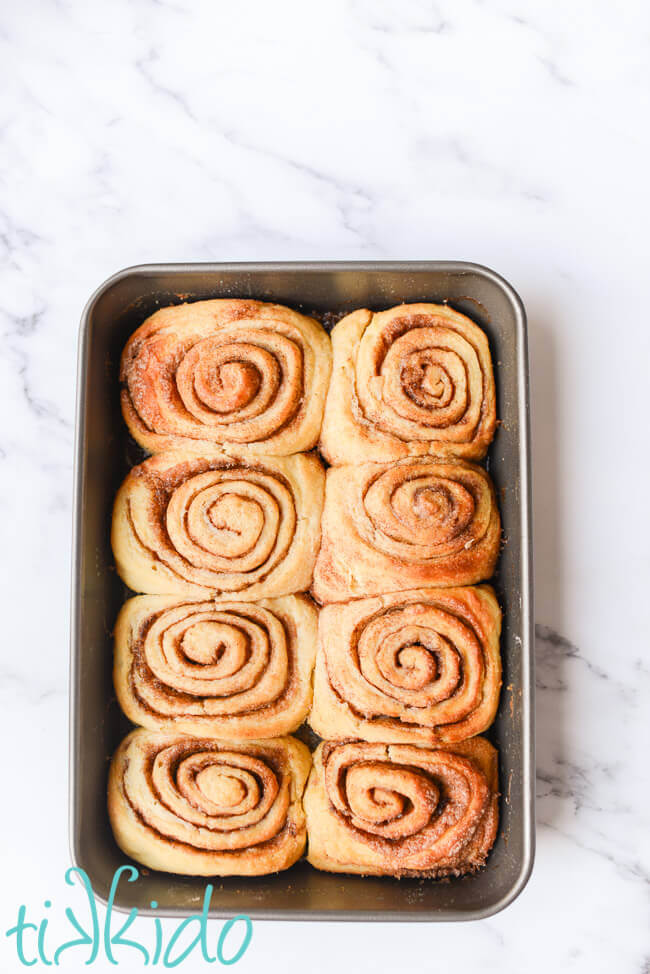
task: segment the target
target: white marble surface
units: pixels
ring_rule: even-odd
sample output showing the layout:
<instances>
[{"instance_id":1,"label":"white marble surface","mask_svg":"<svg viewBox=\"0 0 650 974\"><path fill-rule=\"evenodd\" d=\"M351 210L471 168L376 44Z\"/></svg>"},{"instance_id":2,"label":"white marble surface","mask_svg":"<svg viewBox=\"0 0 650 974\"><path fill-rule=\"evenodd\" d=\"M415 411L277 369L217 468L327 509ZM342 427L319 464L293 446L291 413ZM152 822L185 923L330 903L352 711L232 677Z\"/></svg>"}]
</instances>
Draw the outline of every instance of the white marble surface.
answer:
<instances>
[{"instance_id":1,"label":"white marble surface","mask_svg":"<svg viewBox=\"0 0 650 974\"><path fill-rule=\"evenodd\" d=\"M650 171L650 14L645 2L510 0L267 2L216 3L209 0L118 0L100 5L73 0L25 0L2 5L0 16L0 436L4 629L0 685L4 777L19 797L2 805L1 970L21 970L5 934L22 902L42 916L45 897L62 913L67 849L67 692L72 445L77 325L87 295L115 269L138 262L237 258L368 257L466 258L488 264L512 280L528 307L532 358L538 675L538 852L533 878L519 900L501 915L471 925L399 926L257 924L241 971L357 971L648 972L648 763L643 741L649 689L648 556L648 175Z\"/></svg>"}]
</instances>

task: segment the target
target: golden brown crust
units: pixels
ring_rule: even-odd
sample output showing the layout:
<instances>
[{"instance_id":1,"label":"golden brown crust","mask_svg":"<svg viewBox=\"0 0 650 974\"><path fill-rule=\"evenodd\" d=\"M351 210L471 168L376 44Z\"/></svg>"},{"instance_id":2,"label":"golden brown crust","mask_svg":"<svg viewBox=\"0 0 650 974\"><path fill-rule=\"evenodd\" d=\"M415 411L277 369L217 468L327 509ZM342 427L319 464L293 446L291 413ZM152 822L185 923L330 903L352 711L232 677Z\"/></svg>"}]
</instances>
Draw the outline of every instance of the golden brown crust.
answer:
<instances>
[{"instance_id":1,"label":"golden brown crust","mask_svg":"<svg viewBox=\"0 0 650 974\"><path fill-rule=\"evenodd\" d=\"M301 856L306 842L305 818L301 800L311 762L308 749L294 738L280 738L272 741L218 742L167 733L136 729L123 741L113 758L109 776L108 811L115 838L123 852L148 868L185 875L262 875L288 868Z\"/></svg>"},{"instance_id":2,"label":"golden brown crust","mask_svg":"<svg viewBox=\"0 0 650 974\"><path fill-rule=\"evenodd\" d=\"M499 643L501 613L492 589L488 585L473 588L425 589L326 606L319 613L319 645L314 682L314 701L308 722L321 737L330 740L359 739L369 741L421 744L430 746L454 744L485 731L493 721L498 705L501 677Z\"/></svg>"},{"instance_id":3,"label":"golden brown crust","mask_svg":"<svg viewBox=\"0 0 650 974\"><path fill-rule=\"evenodd\" d=\"M407 745L388 745L353 742L320 745L313 756L313 765L304 798L309 834L308 861L317 868L333 872L379 875L432 877L459 876L482 867L496 837L498 818L498 779L496 751L485 739L478 737L449 748L428 749Z\"/></svg>"},{"instance_id":4,"label":"golden brown crust","mask_svg":"<svg viewBox=\"0 0 650 974\"><path fill-rule=\"evenodd\" d=\"M284 456L312 449L318 439L331 367L331 347L329 338L318 322L282 306L255 301L215 299L162 308L143 323L130 338L122 354L120 378L122 384L121 401L124 418L134 439L152 453L176 447L182 439L245 449L255 453Z\"/></svg>"},{"instance_id":5,"label":"golden brown crust","mask_svg":"<svg viewBox=\"0 0 650 974\"><path fill-rule=\"evenodd\" d=\"M311 680L316 649L317 613L314 604L305 596L288 596L256 603L196 601L164 596L141 596L128 600L119 614L115 631L114 684L121 708L133 723L146 727L203 737L257 739L280 736L295 730L306 717L312 698Z\"/></svg>"},{"instance_id":6,"label":"golden brown crust","mask_svg":"<svg viewBox=\"0 0 650 974\"><path fill-rule=\"evenodd\" d=\"M500 522L493 485L487 473L479 466L461 461L440 462L419 458L387 464L369 464L331 468L327 471L325 505L322 524L322 541L314 573L313 595L322 604L379 594L433 586L443 587L474 584L493 575L500 544Z\"/></svg>"},{"instance_id":7,"label":"golden brown crust","mask_svg":"<svg viewBox=\"0 0 650 974\"><path fill-rule=\"evenodd\" d=\"M445 305L411 303L377 313L361 309L341 319L331 334L334 356L332 377L327 397L320 448L327 460L334 465L370 461L389 461L411 456L483 458L492 439L496 425L495 387L489 346L485 333L467 317Z\"/></svg>"},{"instance_id":8,"label":"golden brown crust","mask_svg":"<svg viewBox=\"0 0 650 974\"><path fill-rule=\"evenodd\" d=\"M290 594L308 589L319 542L324 483L324 471L315 455L300 455L284 458L256 457L232 451L228 454L206 446L200 448L181 448L154 456L132 469L118 492L113 513L112 544L119 575L134 591L149 594L175 594L201 598L211 595L239 601Z\"/></svg>"}]
</instances>

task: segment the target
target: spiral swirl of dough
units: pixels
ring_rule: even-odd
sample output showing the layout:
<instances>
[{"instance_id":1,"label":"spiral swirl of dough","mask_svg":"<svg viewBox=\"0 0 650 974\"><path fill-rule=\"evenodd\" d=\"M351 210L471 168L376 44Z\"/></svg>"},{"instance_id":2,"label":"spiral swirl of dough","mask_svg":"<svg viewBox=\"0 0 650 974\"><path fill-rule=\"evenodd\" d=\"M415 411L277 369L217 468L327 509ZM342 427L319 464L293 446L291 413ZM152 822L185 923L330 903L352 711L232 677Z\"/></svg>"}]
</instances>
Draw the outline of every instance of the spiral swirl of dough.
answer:
<instances>
[{"instance_id":1,"label":"spiral swirl of dough","mask_svg":"<svg viewBox=\"0 0 650 974\"><path fill-rule=\"evenodd\" d=\"M346 872L399 875L458 875L481 866L494 839L496 827L495 753L490 744L479 737L455 748L430 750L413 746L360 743L322 744L317 751L305 799L310 840L309 860L320 868Z\"/></svg>"},{"instance_id":2,"label":"spiral swirl of dough","mask_svg":"<svg viewBox=\"0 0 650 974\"><path fill-rule=\"evenodd\" d=\"M313 591L316 599L322 603L347 601L353 598L413 589L425 586L443 587L474 584L490 577L494 570L500 546L500 521L493 484L484 468L462 461L437 462L423 457L384 464L367 463L356 466L333 467L328 470L321 546L315 569Z\"/></svg>"},{"instance_id":3,"label":"spiral swirl of dough","mask_svg":"<svg viewBox=\"0 0 650 974\"><path fill-rule=\"evenodd\" d=\"M492 590L487 585L474 588L422 590L353 601L346 605L328 605L321 611L319 623L320 642L310 723L322 738L430 744L455 744L489 728L497 710L501 680L499 641L501 614Z\"/></svg>"},{"instance_id":4,"label":"spiral swirl of dough","mask_svg":"<svg viewBox=\"0 0 650 974\"><path fill-rule=\"evenodd\" d=\"M363 500L356 510L360 535L391 557L415 562L438 560L450 557L485 538L493 516L492 498L484 472L479 468L421 461L394 465L380 471L368 479L363 491Z\"/></svg>"},{"instance_id":5,"label":"spiral swirl of dough","mask_svg":"<svg viewBox=\"0 0 650 974\"><path fill-rule=\"evenodd\" d=\"M304 820L300 800L310 761L305 746L290 738L246 744L231 741L223 743L138 729L122 743L112 762L109 783L109 815L120 848L150 868L191 874L260 874L288 866L300 855L305 843Z\"/></svg>"},{"instance_id":6,"label":"spiral swirl of dough","mask_svg":"<svg viewBox=\"0 0 650 974\"><path fill-rule=\"evenodd\" d=\"M149 594L226 595L239 600L288 594L308 589L320 535L320 516L323 492L323 470L314 455L257 459L203 448L200 453L186 448L158 454L132 470L117 495L113 521L113 548L120 575L132 589Z\"/></svg>"},{"instance_id":7,"label":"spiral swirl of dough","mask_svg":"<svg viewBox=\"0 0 650 974\"><path fill-rule=\"evenodd\" d=\"M281 306L246 300L211 300L165 308L152 315L130 338L122 354L121 370L123 415L135 440L153 452L170 447L177 438L246 447L254 452L272 455L288 455L313 448L318 438L331 364L330 340L318 322Z\"/></svg>"},{"instance_id":8,"label":"spiral swirl of dough","mask_svg":"<svg viewBox=\"0 0 650 974\"><path fill-rule=\"evenodd\" d=\"M311 703L311 676L315 654L317 614L313 604L303 597L291 596L254 604L234 602L195 602L160 596L141 596L126 602L116 624L114 682L120 706L134 723L154 729L172 728L179 732L214 738L262 738L279 736L296 729L305 717Z\"/></svg>"},{"instance_id":9,"label":"spiral swirl of dough","mask_svg":"<svg viewBox=\"0 0 650 974\"><path fill-rule=\"evenodd\" d=\"M426 454L477 459L484 456L494 434L496 422L495 388L489 346L485 333L471 319L445 305L415 304L399 306L377 314L361 309L341 320L333 330L334 372L327 401L321 440L322 451L330 463L339 464L363 460L388 460Z\"/></svg>"}]
</instances>

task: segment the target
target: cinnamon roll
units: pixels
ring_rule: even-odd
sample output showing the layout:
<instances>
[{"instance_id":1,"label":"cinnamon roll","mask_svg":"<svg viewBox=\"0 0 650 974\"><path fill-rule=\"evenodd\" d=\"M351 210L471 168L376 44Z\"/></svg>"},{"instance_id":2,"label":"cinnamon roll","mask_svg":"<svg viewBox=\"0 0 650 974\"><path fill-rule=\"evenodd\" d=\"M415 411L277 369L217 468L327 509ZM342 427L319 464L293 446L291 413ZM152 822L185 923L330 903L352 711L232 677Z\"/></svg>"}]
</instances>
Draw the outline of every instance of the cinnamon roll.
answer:
<instances>
[{"instance_id":1,"label":"cinnamon roll","mask_svg":"<svg viewBox=\"0 0 650 974\"><path fill-rule=\"evenodd\" d=\"M481 868L495 839L498 819L497 752L485 739L478 737L451 748L427 749L409 745L357 743L321 744L313 756L314 761L304 799L309 837L308 861L317 868L331 872L418 877L459 876Z\"/></svg>"},{"instance_id":2,"label":"cinnamon roll","mask_svg":"<svg viewBox=\"0 0 650 974\"><path fill-rule=\"evenodd\" d=\"M120 371L122 411L129 430L138 443L153 453L174 446L178 438L239 447L267 455L288 455L313 448L318 439L331 367L331 344L319 322L281 306L257 301L216 299L163 308L154 314L131 336L123 352Z\"/></svg>"},{"instance_id":3,"label":"cinnamon roll","mask_svg":"<svg viewBox=\"0 0 650 974\"><path fill-rule=\"evenodd\" d=\"M262 875L288 868L301 856L306 844L305 817L301 801L311 762L309 750L293 737L259 742L220 742L137 728L123 741L113 758L109 774L108 811L116 841L124 853L148 868L185 875Z\"/></svg>"},{"instance_id":4,"label":"cinnamon roll","mask_svg":"<svg viewBox=\"0 0 650 974\"><path fill-rule=\"evenodd\" d=\"M331 740L356 738L368 741L422 744L430 746L454 744L487 730L497 711L501 681L499 643L501 613L492 589L486 586L440 590L426 589L326 606L321 611L319 621L319 645L314 684L314 704L308 721L319 736Z\"/></svg>"},{"instance_id":5,"label":"cinnamon roll","mask_svg":"<svg viewBox=\"0 0 650 974\"><path fill-rule=\"evenodd\" d=\"M495 387L488 339L482 329L466 316L443 304L406 304L378 313L360 309L342 319L332 331L333 369L321 434L321 452L332 465L371 460L388 461L410 456L429 455L478 459L484 456L493 437L496 424Z\"/></svg>"},{"instance_id":6,"label":"cinnamon roll","mask_svg":"<svg viewBox=\"0 0 650 974\"><path fill-rule=\"evenodd\" d=\"M112 545L119 574L131 589L148 594L177 594L191 597L222 596L239 601L284 595L309 589L319 540L324 483L324 470L314 455L298 455L286 458L264 458L202 447L201 452L186 447L155 455L131 470L118 493L113 514Z\"/></svg>"},{"instance_id":7,"label":"cinnamon roll","mask_svg":"<svg viewBox=\"0 0 650 974\"><path fill-rule=\"evenodd\" d=\"M306 716L312 697L311 679L317 641L317 611L305 596L290 596L251 604L239 602L188 601L177 597L141 596L129 600L120 611L115 632L114 683L121 709L136 724L153 729L165 729L201 737L257 739L284 735L297 728Z\"/></svg>"},{"instance_id":8,"label":"cinnamon roll","mask_svg":"<svg viewBox=\"0 0 650 974\"><path fill-rule=\"evenodd\" d=\"M344 601L349 599L422 587L470 585L488 578L493 574L500 546L500 521L492 482L483 468L463 461L441 462L418 458L386 465L370 464L330 468L327 472L326 493L322 527L322 541L314 573L313 595L321 603Z\"/></svg>"}]
</instances>

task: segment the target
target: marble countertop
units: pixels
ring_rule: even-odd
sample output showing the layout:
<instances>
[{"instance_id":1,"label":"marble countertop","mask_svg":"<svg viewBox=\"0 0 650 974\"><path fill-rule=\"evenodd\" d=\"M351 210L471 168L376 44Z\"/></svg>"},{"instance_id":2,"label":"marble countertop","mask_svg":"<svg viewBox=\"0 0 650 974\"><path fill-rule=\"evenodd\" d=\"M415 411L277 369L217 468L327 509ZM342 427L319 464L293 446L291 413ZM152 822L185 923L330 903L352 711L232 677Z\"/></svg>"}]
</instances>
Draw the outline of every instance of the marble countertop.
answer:
<instances>
[{"instance_id":1,"label":"marble countertop","mask_svg":"<svg viewBox=\"0 0 650 974\"><path fill-rule=\"evenodd\" d=\"M522 896L502 914L474 924L386 926L258 923L240 971L387 971L647 972L649 851L647 729L649 679L647 370L648 176L650 169L650 15L646 4L631 2L622 10L601 0L554 6L538 0L400 0L216 4L208 0L119 0L101 7L76 0L36 0L4 5L0 20L0 325L3 595L6 621L0 675L0 712L5 742L4 779L15 784L16 797L2 805L4 877L0 901L3 935L23 903L40 915L50 898L53 930L67 894L67 693L72 464L77 325L89 293L117 268L145 261L320 258L450 258L483 262L508 277L523 297L529 315L533 409L537 670L538 838L535 870ZM12 942L1 935L2 970L20 970ZM115 969L99 958L94 970Z\"/></svg>"}]
</instances>

